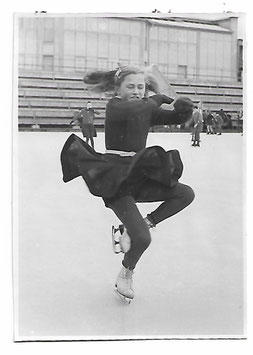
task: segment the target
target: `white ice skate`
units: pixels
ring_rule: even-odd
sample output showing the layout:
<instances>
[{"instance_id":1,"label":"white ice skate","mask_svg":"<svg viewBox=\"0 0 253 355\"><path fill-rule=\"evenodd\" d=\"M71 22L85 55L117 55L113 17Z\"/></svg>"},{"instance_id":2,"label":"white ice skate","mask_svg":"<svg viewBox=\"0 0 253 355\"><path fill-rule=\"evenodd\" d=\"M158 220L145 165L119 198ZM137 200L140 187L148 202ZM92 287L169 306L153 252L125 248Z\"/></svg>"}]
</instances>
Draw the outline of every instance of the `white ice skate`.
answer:
<instances>
[{"instance_id":1,"label":"white ice skate","mask_svg":"<svg viewBox=\"0 0 253 355\"><path fill-rule=\"evenodd\" d=\"M132 288L132 282L133 270L128 269L123 266L120 272L117 277L115 285L115 290L116 294L120 296L123 300L130 304L132 300L134 297L134 292Z\"/></svg>"},{"instance_id":2,"label":"white ice skate","mask_svg":"<svg viewBox=\"0 0 253 355\"><path fill-rule=\"evenodd\" d=\"M121 252L123 253L127 253L130 249L131 245L131 241L126 229L124 226L125 225L119 225L118 228L112 226L112 236L113 252L117 254Z\"/></svg>"}]
</instances>

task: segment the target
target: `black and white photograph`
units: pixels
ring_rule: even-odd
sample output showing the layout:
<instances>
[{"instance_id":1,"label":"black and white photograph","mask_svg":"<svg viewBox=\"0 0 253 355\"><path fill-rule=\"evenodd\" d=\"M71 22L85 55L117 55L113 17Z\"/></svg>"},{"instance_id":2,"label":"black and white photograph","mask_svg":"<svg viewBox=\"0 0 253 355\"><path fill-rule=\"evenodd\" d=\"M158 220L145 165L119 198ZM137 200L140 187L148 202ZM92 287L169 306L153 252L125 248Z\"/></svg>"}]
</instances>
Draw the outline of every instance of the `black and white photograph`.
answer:
<instances>
[{"instance_id":1,"label":"black and white photograph","mask_svg":"<svg viewBox=\"0 0 253 355\"><path fill-rule=\"evenodd\" d=\"M211 12L162 12L155 8L143 13L48 13L42 10L31 13L16 13L14 17L14 79L13 154L13 268L14 342L45 341L195 339L246 339L247 304L246 299L246 185L246 134L247 128L245 82L245 64L246 13L229 11Z\"/></svg>"}]
</instances>

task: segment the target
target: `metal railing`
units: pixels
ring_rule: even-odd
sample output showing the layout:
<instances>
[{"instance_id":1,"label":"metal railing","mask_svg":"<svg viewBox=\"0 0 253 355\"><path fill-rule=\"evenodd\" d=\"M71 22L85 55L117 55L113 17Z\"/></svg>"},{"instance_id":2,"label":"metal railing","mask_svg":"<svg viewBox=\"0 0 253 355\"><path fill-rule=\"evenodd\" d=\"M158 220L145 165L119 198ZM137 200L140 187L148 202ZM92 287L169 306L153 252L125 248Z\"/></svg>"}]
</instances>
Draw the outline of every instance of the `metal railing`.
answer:
<instances>
[{"instance_id":1,"label":"metal railing","mask_svg":"<svg viewBox=\"0 0 253 355\"><path fill-rule=\"evenodd\" d=\"M49 66L45 66L43 63L39 64L38 56L28 55L30 63L25 63L25 58L19 61L18 66L19 70L44 71L57 72L81 74L85 74L86 72L98 70L113 70L119 65L128 65L140 67L146 66L143 62L133 61L129 59L120 60L112 60L104 58L94 57L83 57L83 65L76 65L76 58L72 56L66 56L65 61L72 61L73 65L60 64L58 63L59 58L55 58L53 65ZM158 63L157 66L163 75L164 75L170 80L180 80L185 82L208 81L211 83L235 82L242 83L236 72L231 70L230 73L225 75L223 68L207 67L198 68L193 66L187 68L188 72L184 77L178 72L178 66ZM102 59L104 61L102 66L100 63ZM200 71L207 72L201 75ZM212 70L214 74L207 73ZM93 63L92 66L88 63Z\"/></svg>"}]
</instances>

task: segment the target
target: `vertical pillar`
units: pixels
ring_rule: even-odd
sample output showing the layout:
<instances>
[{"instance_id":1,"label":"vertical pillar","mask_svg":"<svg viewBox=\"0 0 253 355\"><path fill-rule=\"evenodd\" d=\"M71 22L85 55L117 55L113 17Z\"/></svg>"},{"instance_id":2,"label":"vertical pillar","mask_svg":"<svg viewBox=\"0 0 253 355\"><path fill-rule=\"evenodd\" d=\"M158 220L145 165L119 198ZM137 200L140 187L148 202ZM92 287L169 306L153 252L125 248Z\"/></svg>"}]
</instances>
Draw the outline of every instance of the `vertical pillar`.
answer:
<instances>
[{"instance_id":1,"label":"vertical pillar","mask_svg":"<svg viewBox=\"0 0 253 355\"><path fill-rule=\"evenodd\" d=\"M199 80L200 76L200 60L201 50L201 46L200 33L201 32L197 31L197 35L196 52L196 69L195 78Z\"/></svg>"},{"instance_id":2,"label":"vertical pillar","mask_svg":"<svg viewBox=\"0 0 253 355\"><path fill-rule=\"evenodd\" d=\"M148 21L145 21L144 32L144 53L143 58L144 66L148 66L150 63L150 23L149 25Z\"/></svg>"}]
</instances>

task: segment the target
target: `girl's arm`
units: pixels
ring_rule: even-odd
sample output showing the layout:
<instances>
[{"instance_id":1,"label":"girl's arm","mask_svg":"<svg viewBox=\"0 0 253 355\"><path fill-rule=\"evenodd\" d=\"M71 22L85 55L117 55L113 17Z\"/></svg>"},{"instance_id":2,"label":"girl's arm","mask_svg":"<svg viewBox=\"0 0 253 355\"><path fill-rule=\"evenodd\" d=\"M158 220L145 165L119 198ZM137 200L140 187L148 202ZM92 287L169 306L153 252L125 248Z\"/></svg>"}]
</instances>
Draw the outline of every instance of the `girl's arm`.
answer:
<instances>
[{"instance_id":1,"label":"girl's arm","mask_svg":"<svg viewBox=\"0 0 253 355\"><path fill-rule=\"evenodd\" d=\"M117 97L114 98L109 101L108 104L110 106L118 109L124 111L129 109L134 110L141 110L142 108L146 109L148 107L151 109L158 107L156 106L160 106L164 103L165 103L169 104L173 102L173 99L163 94L157 94L148 98L144 98L140 100L138 99L129 101L125 101Z\"/></svg>"},{"instance_id":2,"label":"girl's arm","mask_svg":"<svg viewBox=\"0 0 253 355\"><path fill-rule=\"evenodd\" d=\"M154 100L148 99L143 99L139 100L139 99L128 101L123 100L117 97L115 97L108 102L106 106L106 112L111 113L113 112L114 119L121 119L122 115L128 115L143 112L147 112L147 110L151 112L153 111L153 109L157 107L157 105Z\"/></svg>"},{"instance_id":3,"label":"girl's arm","mask_svg":"<svg viewBox=\"0 0 253 355\"><path fill-rule=\"evenodd\" d=\"M164 94L157 94L155 95L149 97L149 98L155 101L158 106L160 106L165 103L166 104L171 104L174 100L175 99L171 98Z\"/></svg>"},{"instance_id":4,"label":"girl's arm","mask_svg":"<svg viewBox=\"0 0 253 355\"><path fill-rule=\"evenodd\" d=\"M193 110L193 104L191 100L187 98L180 98L175 101L174 106L174 110L165 110L161 108L158 108L154 110L152 115L151 124L152 126L157 125L165 125L182 124L186 122L187 120L191 118Z\"/></svg>"}]
</instances>

